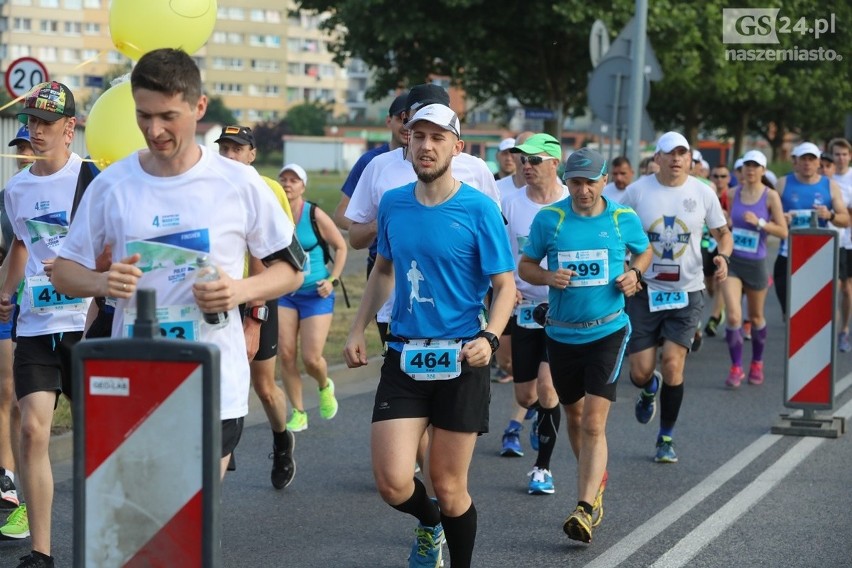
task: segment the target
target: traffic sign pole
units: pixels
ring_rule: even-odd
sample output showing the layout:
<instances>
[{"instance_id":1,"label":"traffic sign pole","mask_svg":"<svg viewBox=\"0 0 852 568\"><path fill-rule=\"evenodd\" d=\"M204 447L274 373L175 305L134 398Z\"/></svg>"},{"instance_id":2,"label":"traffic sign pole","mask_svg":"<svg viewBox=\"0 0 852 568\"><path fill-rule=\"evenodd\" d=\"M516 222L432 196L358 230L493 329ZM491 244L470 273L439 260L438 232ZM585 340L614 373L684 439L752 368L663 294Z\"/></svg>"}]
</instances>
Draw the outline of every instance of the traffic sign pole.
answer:
<instances>
[{"instance_id":1,"label":"traffic sign pole","mask_svg":"<svg viewBox=\"0 0 852 568\"><path fill-rule=\"evenodd\" d=\"M645 54L648 0L636 0L636 15L634 19L635 30L632 48L632 69L630 87L632 94L629 109L628 159L635 169L639 166L639 148L641 137L642 114L645 107L643 90L645 86Z\"/></svg>"},{"instance_id":2,"label":"traffic sign pole","mask_svg":"<svg viewBox=\"0 0 852 568\"><path fill-rule=\"evenodd\" d=\"M833 229L805 228L790 230L788 250L787 297L788 316L787 321L786 358L784 384L784 405L789 408L800 409L804 412L800 418L782 414L780 422L772 428L772 433L804 436L837 437L846 429L843 418L820 418L815 415L814 410L832 410L834 405L834 391L836 340L834 315L837 307L836 294L838 247L838 235Z\"/></svg>"},{"instance_id":3,"label":"traffic sign pole","mask_svg":"<svg viewBox=\"0 0 852 568\"><path fill-rule=\"evenodd\" d=\"M106 566L138 567L199 566L218 568L221 564L219 515L221 434L219 415L219 350L213 345L161 338L154 310L154 291L140 290L133 337L125 339L94 339L81 342L73 349L74 423L74 566L83 568Z\"/></svg>"}]
</instances>

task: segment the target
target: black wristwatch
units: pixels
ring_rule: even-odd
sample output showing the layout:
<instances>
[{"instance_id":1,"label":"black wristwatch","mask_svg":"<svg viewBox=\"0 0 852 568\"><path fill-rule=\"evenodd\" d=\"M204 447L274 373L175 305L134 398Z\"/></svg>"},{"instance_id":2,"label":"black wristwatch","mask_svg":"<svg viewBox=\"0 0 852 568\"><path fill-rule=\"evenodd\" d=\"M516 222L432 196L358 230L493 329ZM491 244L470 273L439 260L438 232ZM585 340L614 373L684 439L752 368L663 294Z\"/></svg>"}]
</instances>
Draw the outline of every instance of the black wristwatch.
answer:
<instances>
[{"instance_id":1,"label":"black wristwatch","mask_svg":"<svg viewBox=\"0 0 852 568\"><path fill-rule=\"evenodd\" d=\"M265 305L261 305L249 308L249 316L254 319L260 322L266 322L268 319L268 307Z\"/></svg>"},{"instance_id":2,"label":"black wristwatch","mask_svg":"<svg viewBox=\"0 0 852 568\"><path fill-rule=\"evenodd\" d=\"M340 283L340 282L339 278L333 278L335 277L331 278L330 278L329 282L330 281L333 287L338 287Z\"/></svg>"},{"instance_id":3,"label":"black wristwatch","mask_svg":"<svg viewBox=\"0 0 852 568\"><path fill-rule=\"evenodd\" d=\"M476 338L482 337L486 339L491 347L492 353L496 351L499 347L500 343L498 337L494 334L490 332L484 330L477 333Z\"/></svg>"}]
</instances>

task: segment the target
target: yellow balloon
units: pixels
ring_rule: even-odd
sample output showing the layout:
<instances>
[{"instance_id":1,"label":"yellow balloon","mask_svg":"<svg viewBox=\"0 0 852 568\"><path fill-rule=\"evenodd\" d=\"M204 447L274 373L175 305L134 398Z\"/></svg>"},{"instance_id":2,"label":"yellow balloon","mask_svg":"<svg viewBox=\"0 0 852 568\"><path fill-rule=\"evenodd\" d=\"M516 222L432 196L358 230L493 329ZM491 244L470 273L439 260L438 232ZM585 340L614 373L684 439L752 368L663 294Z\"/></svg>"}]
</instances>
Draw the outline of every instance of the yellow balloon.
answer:
<instances>
[{"instance_id":1,"label":"yellow balloon","mask_svg":"<svg viewBox=\"0 0 852 568\"><path fill-rule=\"evenodd\" d=\"M109 15L110 32L113 43L120 52L135 61L147 52L161 48L174 48L181 49L189 54L195 53L206 43L213 31L217 15L217 0L112 0Z\"/></svg>"},{"instance_id":2,"label":"yellow balloon","mask_svg":"<svg viewBox=\"0 0 852 568\"><path fill-rule=\"evenodd\" d=\"M85 139L88 152L98 168L102 170L111 164L124 158L134 152L146 147L146 140L136 124L135 104L132 95L130 81L126 81L110 88L98 98L92 108L85 125Z\"/></svg>"}]
</instances>

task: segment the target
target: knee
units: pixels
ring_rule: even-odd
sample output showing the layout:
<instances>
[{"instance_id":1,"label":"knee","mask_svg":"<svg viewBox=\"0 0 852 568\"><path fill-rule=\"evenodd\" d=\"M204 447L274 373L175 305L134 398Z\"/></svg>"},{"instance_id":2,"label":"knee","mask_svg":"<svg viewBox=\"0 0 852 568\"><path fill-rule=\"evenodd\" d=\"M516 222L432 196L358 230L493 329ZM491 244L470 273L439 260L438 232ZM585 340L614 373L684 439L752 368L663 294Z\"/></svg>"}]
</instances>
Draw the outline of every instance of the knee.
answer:
<instances>
[{"instance_id":1,"label":"knee","mask_svg":"<svg viewBox=\"0 0 852 568\"><path fill-rule=\"evenodd\" d=\"M432 483L435 495L443 508L452 508L452 504L458 500L463 496L467 494L466 484L462 481L451 476L436 475L432 475Z\"/></svg>"},{"instance_id":2,"label":"knee","mask_svg":"<svg viewBox=\"0 0 852 568\"><path fill-rule=\"evenodd\" d=\"M322 369L322 364L324 360L321 353L315 354L303 354L303 362L307 371L314 374Z\"/></svg>"},{"instance_id":3,"label":"knee","mask_svg":"<svg viewBox=\"0 0 852 568\"><path fill-rule=\"evenodd\" d=\"M401 477L395 477L377 474L376 477L376 486L379 493L384 502L391 505L398 505L410 498L414 490L413 483L411 478L402 479Z\"/></svg>"}]
</instances>

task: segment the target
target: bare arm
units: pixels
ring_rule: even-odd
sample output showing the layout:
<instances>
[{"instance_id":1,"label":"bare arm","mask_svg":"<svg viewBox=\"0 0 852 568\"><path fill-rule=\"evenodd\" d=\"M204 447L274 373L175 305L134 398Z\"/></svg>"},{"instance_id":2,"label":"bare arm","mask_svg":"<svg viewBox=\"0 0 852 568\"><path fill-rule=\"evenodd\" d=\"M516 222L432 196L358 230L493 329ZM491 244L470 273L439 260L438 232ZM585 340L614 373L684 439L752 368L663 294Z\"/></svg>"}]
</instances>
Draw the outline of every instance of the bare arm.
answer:
<instances>
[{"instance_id":1,"label":"bare arm","mask_svg":"<svg viewBox=\"0 0 852 568\"><path fill-rule=\"evenodd\" d=\"M630 268L614 280L617 288L628 297L633 295L641 290L641 285L639 276L634 269L638 269L640 273L644 273L650 265L653 255L653 249L649 246L641 253L632 255Z\"/></svg>"},{"instance_id":2,"label":"bare arm","mask_svg":"<svg viewBox=\"0 0 852 568\"><path fill-rule=\"evenodd\" d=\"M344 215L350 202L350 197L342 193L340 201L334 213L333 219L338 228L342 230L348 230L353 222Z\"/></svg>"},{"instance_id":3,"label":"bare arm","mask_svg":"<svg viewBox=\"0 0 852 568\"><path fill-rule=\"evenodd\" d=\"M349 239L352 247L359 250L366 248L376 239L377 233L377 220L370 221L372 222L361 224L363 223L352 222L349 228Z\"/></svg>"},{"instance_id":4,"label":"bare arm","mask_svg":"<svg viewBox=\"0 0 852 568\"><path fill-rule=\"evenodd\" d=\"M498 336L501 334L511 316L516 301L516 287L512 271L495 274L490 277L493 290L489 312L488 325L484 330ZM462 360L466 360L472 367L482 367L488 365L492 356L492 350L488 341L484 338L478 338L465 344L462 350Z\"/></svg>"},{"instance_id":5,"label":"bare arm","mask_svg":"<svg viewBox=\"0 0 852 568\"><path fill-rule=\"evenodd\" d=\"M839 186L835 181L831 180L830 185L831 201L832 211L828 212L830 222L837 227L845 228L850 226L850 218L848 209L843 199L842 191ZM821 210L818 214L822 216Z\"/></svg>"},{"instance_id":6,"label":"bare arm","mask_svg":"<svg viewBox=\"0 0 852 568\"><path fill-rule=\"evenodd\" d=\"M561 268L555 271L550 271L540 266L541 259L536 260L523 254L521 257L518 267L518 273L521 279L533 285L545 285L557 289L563 289L567 287L571 277L576 273L570 270Z\"/></svg>"},{"instance_id":7,"label":"bare arm","mask_svg":"<svg viewBox=\"0 0 852 568\"><path fill-rule=\"evenodd\" d=\"M344 350L344 356L348 367L355 367L367 365L366 343L364 332L369 322L373 320L378 310L389 296L394 286L394 271L392 262L379 254L367 283L359 309L352 323Z\"/></svg>"},{"instance_id":8,"label":"bare arm","mask_svg":"<svg viewBox=\"0 0 852 568\"><path fill-rule=\"evenodd\" d=\"M321 280L317 283L318 293L323 297L329 296L333 290L333 286L332 282L340 277L344 270L346 262L348 250L347 244L340 231L329 216L323 210L317 209L316 214L317 225L321 235L335 251L334 256L334 264L331 271L330 278Z\"/></svg>"},{"instance_id":9,"label":"bare arm","mask_svg":"<svg viewBox=\"0 0 852 568\"><path fill-rule=\"evenodd\" d=\"M7 322L13 317L14 311L14 304L11 303L11 295L14 293L23 277L25 267L28 257L28 253L25 247L21 241L14 236L9 251L0 270L0 313L0 321Z\"/></svg>"},{"instance_id":10,"label":"bare arm","mask_svg":"<svg viewBox=\"0 0 852 568\"><path fill-rule=\"evenodd\" d=\"M732 235L727 225L710 229L711 234L717 242L717 249L718 253L713 259L716 269L714 276L717 281L724 281L727 276L729 261L722 256L729 258L733 250L733 240Z\"/></svg>"}]
</instances>

